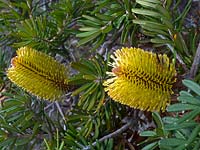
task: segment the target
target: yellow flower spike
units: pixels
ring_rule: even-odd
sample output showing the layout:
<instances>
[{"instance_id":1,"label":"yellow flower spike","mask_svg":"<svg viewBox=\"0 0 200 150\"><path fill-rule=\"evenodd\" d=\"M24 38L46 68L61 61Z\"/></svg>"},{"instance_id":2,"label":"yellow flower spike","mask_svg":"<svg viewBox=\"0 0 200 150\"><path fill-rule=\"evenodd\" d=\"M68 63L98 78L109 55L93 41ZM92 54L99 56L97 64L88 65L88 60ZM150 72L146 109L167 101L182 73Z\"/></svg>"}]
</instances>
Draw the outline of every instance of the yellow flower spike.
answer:
<instances>
[{"instance_id":1,"label":"yellow flower spike","mask_svg":"<svg viewBox=\"0 0 200 150\"><path fill-rule=\"evenodd\" d=\"M121 50L117 50L111 57L115 61L110 65L113 67L112 72L108 72L109 76L113 76L104 83L105 89L110 97L114 100L118 102L129 106L135 108L143 110L152 111L160 111L160 110L164 112L167 105L169 105L171 96L173 93L172 89L173 85L176 81L176 75L175 64L170 62L169 58L165 54L163 55L145 51L139 48L122 48Z\"/></svg>"},{"instance_id":2,"label":"yellow flower spike","mask_svg":"<svg viewBox=\"0 0 200 150\"><path fill-rule=\"evenodd\" d=\"M31 48L26 47L22 47L17 50L17 56L12 59L11 61L12 67L8 69L7 74L8 78L17 85L22 88L36 96L49 100L56 100L60 98L65 92L67 90L67 86L69 73L68 69L63 65L54 60L54 59L46 54L42 53Z\"/></svg>"}]
</instances>

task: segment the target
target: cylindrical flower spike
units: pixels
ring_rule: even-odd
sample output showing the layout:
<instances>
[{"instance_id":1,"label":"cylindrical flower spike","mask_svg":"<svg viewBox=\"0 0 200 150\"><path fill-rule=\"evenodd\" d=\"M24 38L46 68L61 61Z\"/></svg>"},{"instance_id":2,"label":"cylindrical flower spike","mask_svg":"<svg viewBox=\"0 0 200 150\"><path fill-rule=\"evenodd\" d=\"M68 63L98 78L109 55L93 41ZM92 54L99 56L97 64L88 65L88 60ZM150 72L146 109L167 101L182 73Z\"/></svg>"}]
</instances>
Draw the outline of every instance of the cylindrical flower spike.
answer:
<instances>
[{"instance_id":1,"label":"cylindrical flower spike","mask_svg":"<svg viewBox=\"0 0 200 150\"><path fill-rule=\"evenodd\" d=\"M103 84L106 86L105 90L107 91L109 96L114 100L121 103L137 109L145 110L150 111L165 111L166 106L170 103L171 94L174 94L172 89L173 85L176 81L176 72L174 63L170 63L169 58L165 54L163 55L145 51L139 48L122 48L121 50L117 50L111 57L115 61L110 65L113 67L112 72L107 73L112 77Z\"/></svg>"},{"instance_id":2,"label":"cylindrical flower spike","mask_svg":"<svg viewBox=\"0 0 200 150\"><path fill-rule=\"evenodd\" d=\"M22 47L17 50L17 56L15 57L11 60L12 67L8 69L7 74L8 78L13 82L20 87L21 87L32 94L44 99L51 100L56 100L58 99L66 92L68 85L67 86L69 73L68 68L54 60L54 59L46 54L40 52L31 48L26 47Z\"/></svg>"}]
</instances>

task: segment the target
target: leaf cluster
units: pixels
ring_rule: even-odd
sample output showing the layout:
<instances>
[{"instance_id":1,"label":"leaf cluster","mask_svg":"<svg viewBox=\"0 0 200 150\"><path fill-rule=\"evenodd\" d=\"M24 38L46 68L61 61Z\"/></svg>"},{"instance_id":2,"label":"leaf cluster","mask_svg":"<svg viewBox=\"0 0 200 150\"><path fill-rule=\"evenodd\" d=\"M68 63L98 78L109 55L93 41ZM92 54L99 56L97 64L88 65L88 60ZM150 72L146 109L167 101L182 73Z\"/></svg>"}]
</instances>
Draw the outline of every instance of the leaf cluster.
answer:
<instances>
[{"instance_id":1,"label":"leaf cluster","mask_svg":"<svg viewBox=\"0 0 200 150\"><path fill-rule=\"evenodd\" d=\"M188 87L189 91L182 91L180 92L180 96L178 98L178 103L168 106L167 111L174 114L172 115L174 116L166 116L162 118L160 117L158 113L153 113L153 117L157 126L157 128L153 131L145 131L140 134L142 136L148 137L148 139L140 144L144 144L147 145L143 147L143 150L152 150L157 148L158 147L163 150L168 150L173 149L177 150L184 149L191 149L196 150L200 148L199 139L200 141L200 125L197 119L199 118L200 110L200 86L194 82L190 80L183 80L183 84L187 87Z\"/></svg>"},{"instance_id":2,"label":"leaf cluster","mask_svg":"<svg viewBox=\"0 0 200 150\"><path fill-rule=\"evenodd\" d=\"M72 77L69 78L70 92L64 97L65 101L59 105L39 100L14 86L6 79L6 69L8 66L8 59L5 50L0 49L0 96L2 103L0 110L0 149L55 149L59 150L66 149L70 149L74 150L81 149L123 149L137 147L145 149L199 149L199 127L198 116L200 112L199 105L199 85L184 79L184 85L189 88L189 91L181 91L178 99L178 103L168 107L169 115L162 117L157 113L153 113L153 117L157 126L154 131L144 131L140 136L149 137L138 146L135 140L131 141L133 135L133 131L128 130L116 137L112 137L102 141L100 139L122 127L124 123L123 119L129 117L133 117L133 110L117 103L111 100L106 94L104 90L103 83L107 78L106 72L111 69L108 67L109 57L108 53L112 52L111 49L115 49L122 46L149 47L161 53L167 53L177 61L177 73L184 74L190 68L197 48L197 43L200 38L197 27L185 25L185 21L188 13L191 9L192 0L188 0L184 8L180 11L181 0L174 1L146 0L101 0L103 1L89 0L86 1L78 0L41 1L37 0L0 0L0 46L10 46L15 53L16 48L24 46L29 46L55 56L63 56L64 62L70 62L72 70ZM94 55L90 59L80 59L85 53L88 58L88 55ZM200 81L200 73L194 77L198 84ZM105 51L99 52L102 56L96 53L105 47ZM144 122L141 116L136 122ZM136 128L143 125L135 124ZM5 86L1 90L1 83ZM68 109L68 103L70 103L70 109Z\"/></svg>"},{"instance_id":3,"label":"leaf cluster","mask_svg":"<svg viewBox=\"0 0 200 150\"><path fill-rule=\"evenodd\" d=\"M198 29L192 28L187 28L184 22L187 18L187 15L192 5L192 0L187 1L187 3L183 10L180 12L179 6L182 1L178 1L173 5L173 1L167 1L163 4L160 0L151 1L153 0L136 0L137 5L136 8L132 8L131 11L137 16L133 19L133 23L141 26L141 32L148 38L145 38L144 43L150 42L156 47L161 47L165 46L167 48L173 53L175 58L183 65L183 61L187 66L191 65L191 56L194 56L195 52L197 48L194 43L197 43L199 40L199 36L194 32L198 32ZM189 39L185 37L193 35L194 36Z\"/></svg>"},{"instance_id":4,"label":"leaf cluster","mask_svg":"<svg viewBox=\"0 0 200 150\"><path fill-rule=\"evenodd\" d=\"M84 12L91 8L87 6L94 6L91 2L72 1L68 0L62 0L59 2L48 5L48 2L32 1L33 0L8 1L0 0L1 16L1 23L0 28L2 41L1 44L9 44L15 47L20 47L28 45L39 50L45 50L51 51L53 50L59 52L60 49L65 49L65 43L68 39L72 35L76 32L73 28L76 21L79 16Z\"/></svg>"},{"instance_id":5,"label":"leaf cluster","mask_svg":"<svg viewBox=\"0 0 200 150\"><path fill-rule=\"evenodd\" d=\"M41 109L39 113L34 111L35 107L39 107L38 106L37 102L33 103L30 97L21 90L17 90L15 91L10 91L10 93L4 93L3 95L7 97L5 100L2 104L0 113L1 119L0 118L1 126L0 124L1 128L0 148L3 149L22 149L33 148L36 142L40 141L40 137L37 137L39 133L41 130L41 124L42 120L38 119L41 114ZM24 94L22 97L22 93ZM34 121L34 126L33 124Z\"/></svg>"}]
</instances>

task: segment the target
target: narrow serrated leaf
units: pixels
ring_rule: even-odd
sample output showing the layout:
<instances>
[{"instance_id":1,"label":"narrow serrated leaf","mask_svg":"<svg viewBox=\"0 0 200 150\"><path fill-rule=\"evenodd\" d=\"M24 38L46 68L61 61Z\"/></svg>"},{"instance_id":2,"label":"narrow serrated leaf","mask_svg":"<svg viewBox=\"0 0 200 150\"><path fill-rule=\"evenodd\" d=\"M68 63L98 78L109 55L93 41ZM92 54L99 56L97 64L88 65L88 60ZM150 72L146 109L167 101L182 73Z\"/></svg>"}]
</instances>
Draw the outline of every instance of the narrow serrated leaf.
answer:
<instances>
[{"instance_id":1,"label":"narrow serrated leaf","mask_svg":"<svg viewBox=\"0 0 200 150\"><path fill-rule=\"evenodd\" d=\"M98 91L94 91L92 95L91 96L88 107L87 106L87 111L90 111L93 107L94 109L95 102L97 101L97 97Z\"/></svg>"},{"instance_id":2,"label":"narrow serrated leaf","mask_svg":"<svg viewBox=\"0 0 200 150\"><path fill-rule=\"evenodd\" d=\"M144 131L140 133L140 136L151 137L156 136L158 134L154 131Z\"/></svg>"},{"instance_id":3,"label":"narrow serrated leaf","mask_svg":"<svg viewBox=\"0 0 200 150\"><path fill-rule=\"evenodd\" d=\"M111 23L101 28L102 33L104 34L110 32L112 29L113 28Z\"/></svg>"},{"instance_id":4,"label":"narrow serrated leaf","mask_svg":"<svg viewBox=\"0 0 200 150\"><path fill-rule=\"evenodd\" d=\"M99 28L89 27L82 27L78 29L81 31L95 31L99 30Z\"/></svg>"},{"instance_id":5,"label":"narrow serrated leaf","mask_svg":"<svg viewBox=\"0 0 200 150\"><path fill-rule=\"evenodd\" d=\"M194 98L196 97L186 96L179 96L178 99L180 101L183 103L187 103L197 105L200 107L200 99Z\"/></svg>"},{"instance_id":6,"label":"narrow serrated leaf","mask_svg":"<svg viewBox=\"0 0 200 150\"><path fill-rule=\"evenodd\" d=\"M176 112L188 110L200 109L200 107L195 105L188 104L176 103L178 104L174 104L167 107L167 111L170 112Z\"/></svg>"},{"instance_id":7,"label":"narrow serrated leaf","mask_svg":"<svg viewBox=\"0 0 200 150\"><path fill-rule=\"evenodd\" d=\"M151 26L153 28L159 29L167 31L169 29L164 25L160 23L156 22L155 22L144 20L140 20L136 19L138 20L135 19L131 21L133 21L133 23L142 25L147 26Z\"/></svg>"},{"instance_id":8,"label":"narrow serrated leaf","mask_svg":"<svg viewBox=\"0 0 200 150\"><path fill-rule=\"evenodd\" d=\"M186 91L181 91L180 94L180 96L189 96L193 97L194 96L190 93Z\"/></svg>"},{"instance_id":9,"label":"narrow serrated leaf","mask_svg":"<svg viewBox=\"0 0 200 150\"><path fill-rule=\"evenodd\" d=\"M92 17L87 15L83 15L82 17L94 22L99 24L100 25L104 25L104 22L94 17Z\"/></svg>"},{"instance_id":10,"label":"narrow serrated leaf","mask_svg":"<svg viewBox=\"0 0 200 150\"><path fill-rule=\"evenodd\" d=\"M75 69L80 72L80 73L85 75L88 74L93 74L94 73L93 69L90 68L92 67L89 67L81 62L72 62L71 65L71 67Z\"/></svg>"},{"instance_id":11,"label":"narrow serrated leaf","mask_svg":"<svg viewBox=\"0 0 200 150\"><path fill-rule=\"evenodd\" d=\"M97 32L98 32L99 29L93 31L89 31L83 32L76 34L76 37L82 38L91 36L92 35Z\"/></svg>"},{"instance_id":12,"label":"narrow serrated leaf","mask_svg":"<svg viewBox=\"0 0 200 150\"><path fill-rule=\"evenodd\" d=\"M191 128L199 124L195 122L183 122L185 123L177 124L177 123L165 125L165 130L176 130L186 128Z\"/></svg>"},{"instance_id":13,"label":"narrow serrated leaf","mask_svg":"<svg viewBox=\"0 0 200 150\"><path fill-rule=\"evenodd\" d=\"M190 89L198 95L200 96L200 86L198 84L191 80L184 79L183 81L182 81L184 85Z\"/></svg>"},{"instance_id":14,"label":"narrow serrated leaf","mask_svg":"<svg viewBox=\"0 0 200 150\"><path fill-rule=\"evenodd\" d=\"M176 121L174 121L178 124L179 124L186 121L187 122L191 121L193 119L199 115L200 113L200 109L196 109L188 113L184 114L184 116Z\"/></svg>"},{"instance_id":15,"label":"narrow serrated leaf","mask_svg":"<svg viewBox=\"0 0 200 150\"><path fill-rule=\"evenodd\" d=\"M158 146L158 142L157 141L152 143L151 143L142 148L142 150L153 150Z\"/></svg>"},{"instance_id":16,"label":"narrow serrated leaf","mask_svg":"<svg viewBox=\"0 0 200 150\"><path fill-rule=\"evenodd\" d=\"M161 14L154 11L149 10L147 9L143 9L133 8L131 9L133 13L144 15L153 17L158 18L162 17L161 16Z\"/></svg>"},{"instance_id":17,"label":"narrow serrated leaf","mask_svg":"<svg viewBox=\"0 0 200 150\"><path fill-rule=\"evenodd\" d=\"M160 116L158 112L153 112L152 115L153 119L155 120L156 124L158 127L159 128L163 129L164 125Z\"/></svg>"},{"instance_id":18,"label":"narrow serrated leaf","mask_svg":"<svg viewBox=\"0 0 200 150\"><path fill-rule=\"evenodd\" d=\"M136 2L139 1L145 1L151 3L157 4L161 4L161 1L157 0L136 0Z\"/></svg>"},{"instance_id":19,"label":"narrow serrated leaf","mask_svg":"<svg viewBox=\"0 0 200 150\"><path fill-rule=\"evenodd\" d=\"M91 82L89 83L87 83L82 86L79 88L72 92L72 96L74 96L87 89L93 85L93 83Z\"/></svg>"},{"instance_id":20,"label":"narrow serrated leaf","mask_svg":"<svg viewBox=\"0 0 200 150\"><path fill-rule=\"evenodd\" d=\"M136 4L137 3L143 6L144 7L156 8L156 4L154 3L149 2L142 0L136 0Z\"/></svg>"},{"instance_id":21,"label":"narrow serrated leaf","mask_svg":"<svg viewBox=\"0 0 200 150\"><path fill-rule=\"evenodd\" d=\"M159 144L162 148L162 146L167 147L174 146L178 146L186 143L186 140L182 139L174 138L168 138L166 139L161 139L159 142Z\"/></svg>"},{"instance_id":22,"label":"narrow serrated leaf","mask_svg":"<svg viewBox=\"0 0 200 150\"><path fill-rule=\"evenodd\" d=\"M167 39L155 38L154 38L150 40L152 43L163 44L173 44L172 41L171 41Z\"/></svg>"},{"instance_id":23,"label":"narrow serrated leaf","mask_svg":"<svg viewBox=\"0 0 200 150\"><path fill-rule=\"evenodd\" d=\"M100 30L94 33L89 36L82 39L78 42L79 46L89 42L96 38L97 37L101 34L101 31Z\"/></svg>"}]
</instances>

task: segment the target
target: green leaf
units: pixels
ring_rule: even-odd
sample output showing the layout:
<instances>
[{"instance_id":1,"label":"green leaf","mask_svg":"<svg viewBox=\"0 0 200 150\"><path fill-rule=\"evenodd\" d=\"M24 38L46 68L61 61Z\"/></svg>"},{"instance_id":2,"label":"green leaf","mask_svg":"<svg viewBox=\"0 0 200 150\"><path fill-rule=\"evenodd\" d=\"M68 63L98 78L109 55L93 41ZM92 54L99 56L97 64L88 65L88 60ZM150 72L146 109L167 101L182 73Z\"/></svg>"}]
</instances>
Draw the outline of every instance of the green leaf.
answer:
<instances>
[{"instance_id":1,"label":"green leaf","mask_svg":"<svg viewBox=\"0 0 200 150\"><path fill-rule=\"evenodd\" d=\"M91 122L87 127L88 130L87 131L85 135L85 137L88 137L91 133L93 129L93 122L91 120ZM84 135L84 134L83 133L83 135ZM86 145L86 144L85 143L85 145Z\"/></svg>"},{"instance_id":2,"label":"green leaf","mask_svg":"<svg viewBox=\"0 0 200 150\"><path fill-rule=\"evenodd\" d=\"M156 8L159 12L163 14L165 16L161 19L165 19L169 21L170 21L172 17L171 16L168 10L161 5L157 5ZM172 29L171 27L170 29Z\"/></svg>"},{"instance_id":3,"label":"green leaf","mask_svg":"<svg viewBox=\"0 0 200 150\"><path fill-rule=\"evenodd\" d=\"M101 34L101 30L100 30L98 31L97 31L89 36L85 38L82 39L78 42L79 46L89 42L96 38Z\"/></svg>"},{"instance_id":4,"label":"green leaf","mask_svg":"<svg viewBox=\"0 0 200 150\"><path fill-rule=\"evenodd\" d=\"M94 43L94 47L90 50L92 51L96 51L97 48L105 41L106 35L107 34L102 34L98 39L97 37L97 41Z\"/></svg>"},{"instance_id":5,"label":"green leaf","mask_svg":"<svg viewBox=\"0 0 200 150\"><path fill-rule=\"evenodd\" d=\"M196 140L194 139L197 139L200 132L200 125L198 124L193 130L190 136L189 137L188 142L187 140L187 145L188 145L194 141Z\"/></svg>"},{"instance_id":6,"label":"green leaf","mask_svg":"<svg viewBox=\"0 0 200 150\"><path fill-rule=\"evenodd\" d=\"M90 98L89 104L87 108L87 111L90 111L93 107L94 109L95 103L97 101L97 97L98 91L94 91L92 95L91 96L91 100Z\"/></svg>"},{"instance_id":7,"label":"green leaf","mask_svg":"<svg viewBox=\"0 0 200 150\"><path fill-rule=\"evenodd\" d=\"M156 8L156 4L154 3L148 2L144 0L136 0L136 4L137 3L143 6L144 7Z\"/></svg>"},{"instance_id":8,"label":"green leaf","mask_svg":"<svg viewBox=\"0 0 200 150\"><path fill-rule=\"evenodd\" d=\"M90 118L89 118L83 127L83 129L82 127L79 133L79 135L81 135L85 136L87 133L89 129L89 127L92 123L92 119Z\"/></svg>"},{"instance_id":9,"label":"green leaf","mask_svg":"<svg viewBox=\"0 0 200 150\"><path fill-rule=\"evenodd\" d=\"M93 138L96 139L98 138L99 134L99 129L100 131L99 126L100 126L96 120L94 123L94 125L95 129Z\"/></svg>"},{"instance_id":10,"label":"green leaf","mask_svg":"<svg viewBox=\"0 0 200 150\"><path fill-rule=\"evenodd\" d=\"M14 138L9 138L1 142L0 143L0 148L4 147L8 148L8 146L13 145L11 144L15 143L16 139L16 137L12 137Z\"/></svg>"},{"instance_id":11,"label":"green leaf","mask_svg":"<svg viewBox=\"0 0 200 150\"><path fill-rule=\"evenodd\" d=\"M95 31L99 30L99 28L89 27L82 27L78 29L81 31Z\"/></svg>"},{"instance_id":12,"label":"green leaf","mask_svg":"<svg viewBox=\"0 0 200 150\"><path fill-rule=\"evenodd\" d=\"M85 91L80 97L78 105L79 106L83 105L83 109L85 109L86 107L84 108L84 105L88 107L93 104L93 106L97 97L96 96L97 92L96 94L98 86L98 83L93 83L89 88L85 90ZM95 93L95 97L94 95ZM86 104L87 102L87 106Z\"/></svg>"},{"instance_id":13,"label":"green leaf","mask_svg":"<svg viewBox=\"0 0 200 150\"><path fill-rule=\"evenodd\" d=\"M98 112L101 107L103 106L105 99L105 91L104 90L100 90L102 91L100 94L99 99L99 103L96 108L95 112ZM100 88L102 88L101 86Z\"/></svg>"},{"instance_id":14,"label":"green leaf","mask_svg":"<svg viewBox=\"0 0 200 150\"><path fill-rule=\"evenodd\" d=\"M145 27L143 24L142 27L144 30L145 31L149 31L153 33L155 32L157 36L158 35L164 35L162 36L166 38L165 39L163 38L164 39L160 38L153 38L151 42L154 43L162 43L164 44L172 42L165 37L168 37L169 35L170 34L166 31L162 30L158 28L153 27L150 25L146 24ZM160 42L161 41L162 39L162 42ZM165 43L163 43L164 42L165 40Z\"/></svg>"},{"instance_id":15,"label":"green leaf","mask_svg":"<svg viewBox=\"0 0 200 150\"><path fill-rule=\"evenodd\" d=\"M85 24L83 25L89 27L100 28L101 27L100 24L97 23L90 20L79 20L78 22L83 23L81 24Z\"/></svg>"},{"instance_id":16,"label":"green leaf","mask_svg":"<svg viewBox=\"0 0 200 150\"><path fill-rule=\"evenodd\" d=\"M21 139L17 139L15 145L18 146L24 145L28 143L30 143L31 139L29 138L19 138Z\"/></svg>"},{"instance_id":17,"label":"green leaf","mask_svg":"<svg viewBox=\"0 0 200 150\"><path fill-rule=\"evenodd\" d=\"M183 103L187 103L197 105L200 107L200 99L194 98L196 97L186 96L179 96L178 99L180 101Z\"/></svg>"},{"instance_id":18,"label":"green leaf","mask_svg":"<svg viewBox=\"0 0 200 150\"><path fill-rule=\"evenodd\" d=\"M110 138L107 140L107 144L106 145L105 144L106 150L110 150L113 149L113 140L114 139Z\"/></svg>"},{"instance_id":19,"label":"green leaf","mask_svg":"<svg viewBox=\"0 0 200 150\"><path fill-rule=\"evenodd\" d=\"M93 85L93 82L89 82L91 83L87 83L82 86L74 91L72 92L72 96L74 96L87 89Z\"/></svg>"},{"instance_id":20,"label":"green leaf","mask_svg":"<svg viewBox=\"0 0 200 150\"><path fill-rule=\"evenodd\" d=\"M163 147L177 146L181 145L186 143L186 140L182 139L172 138L168 138L166 139L162 139L159 141L159 145L160 147L165 146Z\"/></svg>"},{"instance_id":21,"label":"green leaf","mask_svg":"<svg viewBox=\"0 0 200 150\"><path fill-rule=\"evenodd\" d=\"M171 117L165 116L167 117L162 118L163 122L169 124L171 124L179 120L177 119L179 118Z\"/></svg>"},{"instance_id":22,"label":"green leaf","mask_svg":"<svg viewBox=\"0 0 200 150\"><path fill-rule=\"evenodd\" d=\"M90 80L94 81L95 79L96 81L97 77L93 75L83 75L83 79Z\"/></svg>"},{"instance_id":23,"label":"green leaf","mask_svg":"<svg viewBox=\"0 0 200 150\"><path fill-rule=\"evenodd\" d=\"M164 125L160 116L158 112L153 112L152 115L153 119L155 120L156 124L158 127L159 128L163 129Z\"/></svg>"},{"instance_id":24,"label":"green leaf","mask_svg":"<svg viewBox=\"0 0 200 150\"><path fill-rule=\"evenodd\" d=\"M158 146L158 142L156 141L157 142L153 142L149 144L142 148L142 150L153 150Z\"/></svg>"},{"instance_id":25,"label":"green leaf","mask_svg":"<svg viewBox=\"0 0 200 150\"><path fill-rule=\"evenodd\" d=\"M138 20L133 19L135 20L131 20L134 22L132 23L143 25L148 27L151 26L153 28L167 31L168 29L166 26L160 23L151 21L143 20L136 19Z\"/></svg>"},{"instance_id":26,"label":"green leaf","mask_svg":"<svg viewBox=\"0 0 200 150\"><path fill-rule=\"evenodd\" d=\"M141 1L143 1L156 4L161 4L161 1L157 0L136 0L136 2Z\"/></svg>"},{"instance_id":27,"label":"green leaf","mask_svg":"<svg viewBox=\"0 0 200 150\"><path fill-rule=\"evenodd\" d=\"M98 89L99 83L97 82L91 82L93 83L89 88L85 89L85 92L80 96L83 97L81 96L86 97L87 97L93 93ZM81 98L80 97L80 99L81 99Z\"/></svg>"},{"instance_id":28,"label":"green leaf","mask_svg":"<svg viewBox=\"0 0 200 150\"><path fill-rule=\"evenodd\" d=\"M187 6L186 4L184 8L184 10L183 8L181 15L180 13L174 22L178 22L177 25L178 23L178 28L177 26L178 30L181 29L183 22L185 18L188 13L188 12L190 9L192 5L192 0L188 0Z\"/></svg>"},{"instance_id":29,"label":"green leaf","mask_svg":"<svg viewBox=\"0 0 200 150\"><path fill-rule=\"evenodd\" d=\"M34 125L32 132L32 134L31 138L35 138L34 137L38 132L40 128L40 123L38 122L37 121Z\"/></svg>"},{"instance_id":30,"label":"green leaf","mask_svg":"<svg viewBox=\"0 0 200 150\"><path fill-rule=\"evenodd\" d=\"M99 76L103 75L102 68L100 65L100 64L97 59L97 58L94 57L92 60L96 71Z\"/></svg>"},{"instance_id":31,"label":"green leaf","mask_svg":"<svg viewBox=\"0 0 200 150\"><path fill-rule=\"evenodd\" d=\"M84 96L83 98L81 97L80 101L85 103L82 103L81 109L83 110L87 110L86 109L89 105L89 101L91 97L91 95L87 95L89 96Z\"/></svg>"},{"instance_id":32,"label":"green leaf","mask_svg":"<svg viewBox=\"0 0 200 150\"><path fill-rule=\"evenodd\" d=\"M176 122L178 124L179 124L186 121L188 122L195 118L196 117L200 114L200 109L196 109L188 113L184 114L184 116L183 117L178 119Z\"/></svg>"},{"instance_id":33,"label":"green leaf","mask_svg":"<svg viewBox=\"0 0 200 150\"><path fill-rule=\"evenodd\" d=\"M76 75L72 77L70 77L68 81L68 85L73 85L71 86L76 85L82 85L89 82L87 81L89 80L84 79L83 76L84 75L79 74L77 75Z\"/></svg>"},{"instance_id":34,"label":"green leaf","mask_svg":"<svg viewBox=\"0 0 200 150\"><path fill-rule=\"evenodd\" d=\"M71 123L76 123L80 121L81 120L88 120L89 118L89 116L82 115L78 114L80 115L70 115L67 121ZM73 131L73 132L74 133L76 130Z\"/></svg>"},{"instance_id":35,"label":"green leaf","mask_svg":"<svg viewBox=\"0 0 200 150\"><path fill-rule=\"evenodd\" d=\"M180 96L188 96L193 97L192 94L186 91L181 91L180 94Z\"/></svg>"},{"instance_id":36,"label":"green leaf","mask_svg":"<svg viewBox=\"0 0 200 150\"><path fill-rule=\"evenodd\" d=\"M172 41L171 41L167 39L154 38L150 40L152 43L165 44L173 44Z\"/></svg>"},{"instance_id":37,"label":"green leaf","mask_svg":"<svg viewBox=\"0 0 200 150\"><path fill-rule=\"evenodd\" d=\"M180 145L176 148L173 150L180 150L185 149L190 146L192 142L195 142L200 131L200 125L197 125L193 130L185 144L182 144ZM193 145L192 147L194 147Z\"/></svg>"},{"instance_id":38,"label":"green leaf","mask_svg":"<svg viewBox=\"0 0 200 150\"><path fill-rule=\"evenodd\" d=\"M17 128L11 125L6 124L2 124L1 126L2 130L3 128L8 131L11 132L19 132L21 131Z\"/></svg>"},{"instance_id":39,"label":"green leaf","mask_svg":"<svg viewBox=\"0 0 200 150\"><path fill-rule=\"evenodd\" d=\"M114 19L114 17L109 15L102 14L98 13L96 13L95 16L99 18L101 20L110 21Z\"/></svg>"},{"instance_id":40,"label":"green leaf","mask_svg":"<svg viewBox=\"0 0 200 150\"><path fill-rule=\"evenodd\" d=\"M177 123L165 125L165 130L175 130L187 128L191 128L199 124L195 122L183 122L185 123L177 124Z\"/></svg>"},{"instance_id":41,"label":"green leaf","mask_svg":"<svg viewBox=\"0 0 200 150\"><path fill-rule=\"evenodd\" d=\"M86 63L85 65L86 61L83 62L73 62L71 63L71 67L75 69L81 73L82 74L86 75L86 74L90 75L91 73L91 75L95 73L94 69L90 67L93 67L90 65L92 65L90 61L87 66Z\"/></svg>"},{"instance_id":42,"label":"green leaf","mask_svg":"<svg viewBox=\"0 0 200 150\"><path fill-rule=\"evenodd\" d=\"M190 89L198 95L200 96L200 86L196 83L195 82L190 80L185 79L182 81L184 85Z\"/></svg>"},{"instance_id":43,"label":"green leaf","mask_svg":"<svg viewBox=\"0 0 200 150\"><path fill-rule=\"evenodd\" d=\"M109 24L101 28L102 33L104 34L110 32L113 28L111 23L109 23Z\"/></svg>"},{"instance_id":44,"label":"green leaf","mask_svg":"<svg viewBox=\"0 0 200 150\"><path fill-rule=\"evenodd\" d=\"M86 32L83 32L76 34L76 37L81 37L79 38L87 37L91 36L100 30L101 29L99 29L95 30Z\"/></svg>"},{"instance_id":45,"label":"green leaf","mask_svg":"<svg viewBox=\"0 0 200 150\"><path fill-rule=\"evenodd\" d=\"M126 42L131 28L133 27L133 24L128 22L129 23L126 23L123 30L122 29L121 38L121 42L124 43Z\"/></svg>"},{"instance_id":46,"label":"green leaf","mask_svg":"<svg viewBox=\"0 0 200 150\"><path fill-rule=\"evenodd\" d=\"M86 68L87 66L89 70L90 69L92 73L93 74L98 76L98 74L94 63L93 60L90 59L88 60L85 59L80 62L81 64L86 66Z\"/></svg>"},{"instance_id":47,"label":"green leaf","mask_svg":"<svg viewBox=\"0 0 200 150\"><path fill-rule=\"evenodd\" d=\"M174 104L167 107L167 111L170 112L176 112L188 110L200 109L200 107L195 105L188 104L176 103L178 104Z\"/></svg>"},{"instance_id":48,"label":"green leaf","mask_svg":"<svg viewBox=\"0 0 200 150\"><path fill-rule=\"evenodd\" d=\"M83 15L82 17L87 19L100 25L104 25L105 23L98 19L87 15Z\"/></svg>"},{"instance_id":49,"label":"green leaf","mask_svg":"<svg viewBox=\"0 0 200 150\"><path fill-rule=\"evenodd\" d=\"M158 18L162 17L161 16L161 14L154 11L149 10L147 9L143 9L133 8L131 9L133 13L144 15L153 17Z\"/></svg>"},{"instance_id":50,"label":"green leaf","mask_svg":"<svg viewBox=\"0 0 200 150\"><path fill-rule=\"evenodd\" d=\"M158 134L154 131L144 131L140 133L140 136L152 137L157 135Z\"/></svg>"}]
</instances>

